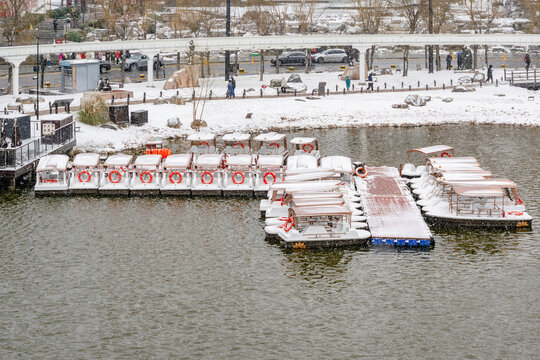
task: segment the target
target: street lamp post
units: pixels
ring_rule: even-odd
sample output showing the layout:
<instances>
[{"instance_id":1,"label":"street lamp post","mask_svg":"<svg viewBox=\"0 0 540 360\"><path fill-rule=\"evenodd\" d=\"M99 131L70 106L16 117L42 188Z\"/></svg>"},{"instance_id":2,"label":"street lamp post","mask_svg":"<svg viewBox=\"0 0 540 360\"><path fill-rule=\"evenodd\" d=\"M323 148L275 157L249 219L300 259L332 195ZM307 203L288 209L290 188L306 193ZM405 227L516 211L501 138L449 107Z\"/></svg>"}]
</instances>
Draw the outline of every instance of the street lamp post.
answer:
<instances>
[{"instance_id":1,"label":"street lamp post","mask_svg":"<svg viewBox=\"0 0 540 360\"><path fill-rule=\"evenodd\" d=\"M36 67L37 71L36 82L36 119L39 120L39 78L40 74L39 73L40 69L39 52L39 29L36 29L36 53L37 51L36 60Z\"/></svg>"},{"instance_id":2,"label":"street lamp post","mask_svg":"<svg viewBox=\"0 0 540 360\"><path fill-rule=\"evenodd\" d=\"M429 10L428 30L430 34L433 34L433 11L432 0L428 0L428 12ZM429 73L433 73L434 72L433 59L433 46L431 43L429 46L428 55Z\"/></svg>"},{"instance_id":3,"label":"street lamp post","mask_svg":"<svg viewBox=\"0 0 540 360\"><path fill-rule=\"evenodd\" d=\"M230 23L231 19L230 12L231 2L232 1L228 0L226 2L226 36L230 38ZM230 66L230 51L226 49L225 56L225 80L227 81L229 80Z\"/></svg>"}]
</instances>

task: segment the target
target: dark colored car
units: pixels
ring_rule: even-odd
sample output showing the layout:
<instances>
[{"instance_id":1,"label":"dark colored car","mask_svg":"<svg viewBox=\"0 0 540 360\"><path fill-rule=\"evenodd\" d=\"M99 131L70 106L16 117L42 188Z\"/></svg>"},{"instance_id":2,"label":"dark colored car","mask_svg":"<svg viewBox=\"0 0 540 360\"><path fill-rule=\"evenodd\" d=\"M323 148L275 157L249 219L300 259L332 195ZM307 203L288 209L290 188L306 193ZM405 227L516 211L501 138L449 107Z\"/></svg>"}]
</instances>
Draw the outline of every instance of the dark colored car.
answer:
<instances>
[{"instance_id":1,"label":"dark colored car","mask_svg":"<svg viewBox=\"0 0 540 360\"><path fill-rule=\"evenodd\" d=\"M296 64L305 65L306 57L306 55L302 52L286 52L279 56L280 65L292 64ZM276 61L274 57L270 61L272 65L276 66Z\"/></svg>"},{"instance_id":2,"label":"dark colored car","mask_svg":"<svg viewBox=\"0 0 540 360\"><path fill-rule=\"evenodd\" d=\"M108 71L110 71L111 67L110 63L104 60L100 60L100 73L103 74L107 72Z\"/></svg>"}]
</instances>

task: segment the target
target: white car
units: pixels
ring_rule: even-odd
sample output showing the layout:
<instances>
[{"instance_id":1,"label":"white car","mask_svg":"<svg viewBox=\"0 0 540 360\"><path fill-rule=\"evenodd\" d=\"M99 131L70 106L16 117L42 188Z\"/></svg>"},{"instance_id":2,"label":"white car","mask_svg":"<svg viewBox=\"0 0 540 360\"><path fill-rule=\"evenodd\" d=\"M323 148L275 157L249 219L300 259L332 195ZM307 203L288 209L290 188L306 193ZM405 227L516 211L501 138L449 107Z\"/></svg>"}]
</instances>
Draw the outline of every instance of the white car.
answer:
<instances>
[{"instance_id":1,"label":"white car","mask_svg":"<svg viewBox=\"0 0 540 360\"><path fill-rule=\"evenodd\" d=\"M344 49L329 49L319 53L317 53L312 56L312 61L319 63L329 62L346 63L348 60L348 56Z\"/></svg>"}]
</instances>

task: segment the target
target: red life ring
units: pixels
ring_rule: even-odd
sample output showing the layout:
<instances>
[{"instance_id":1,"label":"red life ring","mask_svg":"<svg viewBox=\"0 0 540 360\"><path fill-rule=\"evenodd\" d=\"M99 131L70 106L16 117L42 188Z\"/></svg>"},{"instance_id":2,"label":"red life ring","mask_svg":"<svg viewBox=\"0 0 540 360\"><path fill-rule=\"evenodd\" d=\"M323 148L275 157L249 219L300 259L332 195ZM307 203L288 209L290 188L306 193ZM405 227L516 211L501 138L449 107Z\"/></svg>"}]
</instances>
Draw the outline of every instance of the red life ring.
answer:
<instances>
[{"instance_id":1,"label":"red life ring","mask_svg":"<svg viewBox=\"0 0 540 360\"><path fill-rule=\"evenodd\" d=\"M273 173L268 171L268 172L265 173L263 177L263 180L265 184L269 184L268 183L266 179L267 176L270 175L274 178L273 179L272 183L276 181L276 175Z\"/></svg>"},{"instance_id":2,"label":"red life ring","mask_svg":"<svg viewBox=\"0 0 540 360\"><path fill-rule=\"evenodd\" d=\"M305 144L302 146L302 150L307 153L311 153L314 149L314 146L313 145L308 143L309 144ZM306 150L306 146L309 146L310 148L310 150L308 151Z\"/></svg>"},{"instance_id":3,"label":"red life ring","mask_svg":"<svg viewBox=\"0 0 540 360\"><path fill-rule=\"evenodd\" d=\"M523 204L523 203L522 199L518 197L517 200L519 204Z\"/></svg>"},{"instance_id":4,"label":"red life ring","mask_svg":"<svg viewBox=\"0 0 540 360\"><path fill-rule=\"evenodd\" d=\"M153 177L151 173L147 171L145 171L140 174L140 179L142 183L151 183L153 179ZM149 181L145 181L143 176L145 175L148 175L149 177Z\"/></svg>"},{"instance_id":5,"label":"red life ring","mask_svg":"<svg viewBox=\"0 0 540 360\"><path fill-rule=\"evenodd\" d=\"M85 183L90 181L91 179L91 174L87 171L83 171L78 174L78 178L79 182ZM83 180L81 177L82 174L86 174L87 176L86 180Z\"/></svg>"},{"instance_id":6,"label":"red life ring","mask_svg":"<svg viewBox=\"0 0 540 360\"><path fill-rule=\"evenodd\" d=\"M175 171L170 173L169 178L170 182L174 184L180 184L182 182L183 178L182 174L179 172ZM173 177L176 175L178 175L179 180L175 182L173 179Z\"/></svg>"},{"instance_id":7,"label":"red life ring","mask_svg":"<svg viewBox=\"0 0 540 360\"><path fill-rule=\"evenodd\" d=\"M285 232L289 232L294 226L294 218L291 218L289 225L289 227L285 226L284 229Z\"/></svg>"},{"instance_id":8,"label":"red life ring","mask_svg":"<svg viewBox=\"0 0 540 360\"><path fill-rule=\"evenodd\" d=\"M243 150L244 148L244 144L239 142L237 142L233 144L233 147L238 146L240 146Z\"/></svg>"},{"instance_id":9,"label":"red life ring","mask_svg":"<svg viewBox=\"0 0 540 360\"><path fill-rule=\"evenodd\" d=\"M447 152L443 152L441 153L441 157L447 156L445 157L451 157L451 155Z\"/></svg>"},{"instance_id":10,"label":"red life ring","mask_svg":"<svg viewBox=\"0 0 540 360\"><path fill-rule=\"evenodd\" d=\"M57 183L57 179L47 179L42 181L45 183Z\"/></svg>"},{"instance_id":11,"label":"red life ring","mask_svg":"<svg viewBox=\"0 0 540 360\"><path fill-rule=\"evenodd\" d=\"M238 171L237 170L234 174L233 172L232 179L233 183L238 185L243 184L245 180L245 176L242 172ZM239 182L236 181L236 175L240 175L241 179L241 181Z\"/></svg>"},{"instance_id":12,"label":"red life ring","mask_svg":"<svg viewBox=\"0 0 540 360\"><path fill-rule=\"evenodd\" d=\"M355 171L356 175L362 178L365 178L368 174L367 168L366 170L365 167L360 167L362 168L357 168ZM363 170L363 173L360 173L359 170Z\"/></svg>"},{"instance_id":13,"label":"red life ring","mask_svg":"<svg viewBox=\"0 0 540 360\"><path fill-rule=\"evenodd\" d=\"M277 149L281 148L279 147L281 146L277 143L271 143L270 142L269 147L276 146Z\"/></svg>"},{"instance_id":14,"label":"red life ring","mask_svg":"<svg viewBox=\"0 0 540 360\"><path fill-rule=\"evenodd\" d=\"M508 214L510 215L514 215L519 216L523 215L523 212L513 211L509 211Z\"/></svg>"},{"instance_id":15,"label":"red life ring","mask_svg":"<svg viewBox=\"0 0 540 360\"><path fill-rule=\"evenodd\" d=\"M109 182L114 183L118 183L120 182L122 177L121 173L117 170L114 170L110 172L108 176ZM115 181L113 180L112 175L113 174L117 174L118 176L117 180Z\"/></svg>"},{"instance_id":16,"label":"red life ring","mask_svg":"<svg viewBox=\"0 0 540 360\"><path fill-rule=\"evenodd\" d=\"M206 171L201 174L201 183L206 184L212 184L214 179L214 178L213 174L207 171ZM205 181L205 175L209 175L210 177L210 181L208 182Z\"/></svg>"},{"instance_id":17,"label":"red life ring","mask_svg":"<svg viewBox=\"0 0 540 360\"><path fill-rule=\"evenodd\" d=\"M206 145L209 150L210 146L208 142L200 142L198 146Z\"/></svg>"}]
</instances>

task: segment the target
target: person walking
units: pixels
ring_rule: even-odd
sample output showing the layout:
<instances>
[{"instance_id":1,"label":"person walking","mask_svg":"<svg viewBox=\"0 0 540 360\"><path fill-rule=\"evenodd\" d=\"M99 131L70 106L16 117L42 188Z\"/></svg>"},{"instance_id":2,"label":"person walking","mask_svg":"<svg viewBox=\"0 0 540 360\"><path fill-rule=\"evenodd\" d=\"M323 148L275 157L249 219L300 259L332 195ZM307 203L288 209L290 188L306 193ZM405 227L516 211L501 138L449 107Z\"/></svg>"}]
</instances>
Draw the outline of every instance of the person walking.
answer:
<instances>
[{"instance_id":1,"label":"person walking","mask_svg":"<svg viewBox=\"0 0 540 360\"><path fill-rule=\"evenodd\" d=\"M493 82L493 69L492 65L489 65L487 71L487 77L486 82L491 81L492 84Z\"/></svg>"},{"instance_id":2,"label":"person walking","mask_svg":"<svg viewBox=\"0 0 540 360\"><path fill-rule=\"evenodd\" d=\"M231 82L233 90L232 96L235 97L236 82L233 76L231 76Z\"/></svg>"},{"instance_id":3,"label":"person walking","mask_svg":"<svg viewBox=\"0 0 540 360\"><path fill-rule=\"evenodd\" d=\"M447 70L451 70L452 64L452 53L449 53L446 58Z\"/></svg>"},{"instance_id":4,"label":"person walking","mask_svg":"<svg viewBox=\"0 0 540 360\"><path fill-rule=\"evenodd\" d=\"M368 85L367 90L369 90L374 91L373 84L373 75L371 72L368 77Z\"/></svg>"},{"instance_id":5,"label":"person walking","mask_svg":"<svg viewBox=\"0 0 540 360\"><path fill-rule=\"evenodd\" d=\"M346 85L347 91L349 91L351 83L351 81L348 75L347 75L345 79L345 83Z\"/></svg>"},{"instance_id":6,"label":"person walking","mask_svg":"<svg viewBox=\"0 0 540 360\"><path fill-rule=\"evenodd\" d=\"M59 20L55 19L53 21L53 26L55 34L55 36L58 30L58 21Z\"/></svg>"},{"instance_id":7,"label":"person walking","mask_svg":"<svg viewBox=\"0 0 540 360\"><path fill-rule=\"evenodd\" d=\"M229 80L227 88L227 98L229 99L233 97L234 97L234 90L231 79Z\"/></svg>"},{"instance_id":8,"label":"person walking","mask_svg":"<svg viewBox=\"0 0 540 360\"><path fill-rule=\"evenodd\" d=\"M528 71L530 66L531 61L530 56L527 52L524 58L524 61L526 65L525 67L526 71Z\"/></svg>"},{"instance_id":9,"label":"person walking","mask_svg":"<svg viewBox=\"0 0 540 360\"><path fill-rule=\"evenodd\" d=\"M281 82L281 92L284 93L286 92L287 82L285 78L286 77L282 77Z\"/></svg>"}]
</instances>

